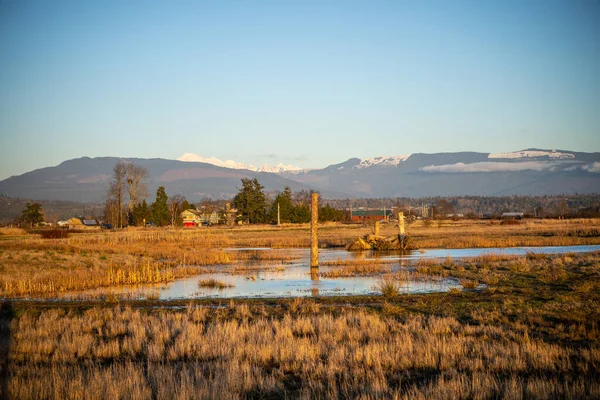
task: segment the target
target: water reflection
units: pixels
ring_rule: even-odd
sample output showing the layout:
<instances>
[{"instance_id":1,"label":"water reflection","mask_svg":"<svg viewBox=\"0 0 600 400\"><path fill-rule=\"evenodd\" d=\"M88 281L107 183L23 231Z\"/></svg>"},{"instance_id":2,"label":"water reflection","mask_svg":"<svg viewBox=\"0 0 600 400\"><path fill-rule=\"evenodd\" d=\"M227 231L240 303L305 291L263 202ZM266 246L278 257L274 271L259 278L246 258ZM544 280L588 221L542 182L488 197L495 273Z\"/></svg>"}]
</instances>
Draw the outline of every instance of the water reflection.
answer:
<instances>
[{"instance_id":1,"label":"water reflection","mask_svg":"<svg viewBox=\"0 0 600 400\"><path fill-rule=\"evenodd\" d=\"M146 293L151 293L153 297L164 299L209 297L267 297L353 295L365 295L379 293L374 287L381 276L360 276L344 278L325 278L318 273L332 271L339 267L326 266L327 262L341 260L389 260L394 263L389 264L392 272L402 271L417 259L444 258L448 257L457 258L472 257L487 254L523 255L529 252L540 253L556 253L600 251L600 245L585 246L498 248L476 249L433 249L400 253L396 251L386 252L367 251L363 252L348 252L342 249L320 249L320 267L310 269L309 264L309 249L293 249L285 250L299 257L273 268L273 261L255 261L252 265L265 265L264 269L253 269L251 273L231 274L231 266L215 266L216 273L198 275L159 287L150 285L135 287L125 287L116 290L117 294L125 293L129 296L142 296ZM432 281L406 281L405 293L447 292L451 288L460 286L457 280L440 278ZM234 286L226 289L199 288L197 283L201 280L211 278L225 282ZM231 251L271 251L271 249L227 249Z\"/></svg>"},{"instance_id":2,"label":"water reflection","mask_svg":"<svg viewBox=\"0 0 600 400\"><path fill-rule=\"evenodd\" d=\"M317 267L311 267L310 275L312 281L318 281L319 279L319 268Z\"/></svg>"}]
</instances>

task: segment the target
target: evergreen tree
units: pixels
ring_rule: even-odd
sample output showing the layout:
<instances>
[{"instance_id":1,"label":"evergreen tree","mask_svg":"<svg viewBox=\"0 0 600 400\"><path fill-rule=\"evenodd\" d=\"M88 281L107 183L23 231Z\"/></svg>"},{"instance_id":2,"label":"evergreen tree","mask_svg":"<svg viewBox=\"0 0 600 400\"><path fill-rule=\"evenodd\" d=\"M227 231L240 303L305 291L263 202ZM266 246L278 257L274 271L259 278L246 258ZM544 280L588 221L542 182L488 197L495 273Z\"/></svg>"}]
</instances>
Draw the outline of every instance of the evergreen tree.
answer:
<instances>
[{"instance_id":1,"label":"evergreen tree","mask_svg":"<svg viewBox=\"0 0 600 400\"><path fill-rule=\"evenodd\" d=\"M242 178L242 187L236 195L233 201L234 206L248 223L262 223L266 221L266 197L263 191L264 187L259 183L257 179Z\"/></svg>"},{"instance_id":2,"label":"evergreen tree","mask_svg":"<svg viewBox=\"0 0 600 400\"><path fill-rule=\"evenodd\" d=\"M20 222L28 224L32 227L44 221L43 212L40 203L35 202L31 203L28 202L25 209L21 212Z\"/></svg>"},{"instance_id":3,"label":"evergreen tree","mask_svg":"<svg viewBox=\"0 0 600 400\"><path fill-rule=\"evenodd\" d=\"M283 192L279 193L278 194L272 204L269 214L269 220L274 223L277 222L278 207L279 207L280 221L283 223L287 223L292 222L292 216L294 209L292 198L292 192L289 187L285 187Z\"/></svg>"},{"instance_id":4,"label":"evergreen tree","mask_svg":"<svg viewBox=\"0 0 600 400\"><path fill-rule=\"evenodd\" d=\"M333 208L328 204L323 207L319 207L319 214L318 214L320 222L333 221L341 221L345 219L344 211Z\"/></svg>"},{"instance_id":5,"label":"evergreen tree","mask_svg":"<svg viewBox=\"0 0 600 400\"><path fill-rule=\"evenodd\" d=\"M190 209L195 209L197 208L193 205L195 204L189 203L185 198L184 200L181 207L181 211L184 211Z\"/></svg>"},{"instance_id":6,"label":"evergreen tree","mask_svg":"<svg viewBox=\"0 0 600 400\"><path fill-rule=\"evenodd\" d=\"M168 197L164 187L160 186L157 190L156 195L156 200L152 204L150 208L152 221L158 226L164 226L169 225L170 221L170 216L168 204Z\"/></svg>"},{"instance_id":7,"label":"evergreen tree","mask_svg":"<svg viewBox=\"0 0 600 400\"><path fill-rule=\"evenodd\" d=\"M310 205L302 203L295 206L293 210L291 219L292 223L307 223L311 221L311 214Z\"/></svg>"},{"instance_id":8,"label":"evergreen tree","mask_svg":"<svg viewBox=\"0 0 600 400\"><path fill-rule=\"evenodd\" d=\"M148 206L145 199L140 203L134 205L132 216L132 220L131 224L137 226L144 226L144 220L150 221L152 215Z\"/></svg>"}]
</instances>

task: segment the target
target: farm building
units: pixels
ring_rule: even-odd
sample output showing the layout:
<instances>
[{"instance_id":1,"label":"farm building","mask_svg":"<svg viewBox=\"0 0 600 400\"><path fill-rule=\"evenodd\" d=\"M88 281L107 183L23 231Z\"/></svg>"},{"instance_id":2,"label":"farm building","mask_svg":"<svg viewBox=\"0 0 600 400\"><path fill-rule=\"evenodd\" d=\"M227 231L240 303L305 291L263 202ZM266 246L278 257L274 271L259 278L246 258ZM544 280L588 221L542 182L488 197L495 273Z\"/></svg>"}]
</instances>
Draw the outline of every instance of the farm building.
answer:
<instances>
[{"instance_id":1,"label":"farm building","mask_svg":"<svg viewBox=\"0 0 600 400\"><path fill-rule=\"evenodd\" d=\"M184 227L196 227L201 224L202 220L202 215L198 210L192 209L187 209L189 210L184 210L181 214L182 221Z\"/></svg>"},{"instance_id":2,"label":"farm building","mask_svg":"<svg viewBox=\"0 0 600 400\"><path fill-rule=\"evenodd\" d=\"M392 210L388 209L361 209L357 210L351 210L351 217L352 221L370 221L387 220L392 217Z\"/></svg>"},{"instance_id":3,"label":"farm building","mask_svg":"<svg viewBox=\"0 0 600 400\"><path fill-rule=\"evenodd\" d=\"M502 220L503 219L510 219L519 220L523 218L524 214L523 212L506 212L501 215Z\"/></svg>"},{"instance_id":4,"label":"farm building","mask_svg":"<svg viewBox=\"0 0 600 400\"><path fill-rule=\"evenodd\" d=\"M101 229L101 225L99 221L95 219L87 219L76 217L71 218L67 221L68 229L87 230Z\"/></svg>"},{"instance_id":5,"label":"farm building","mask_svg":"<svg viewBox=\"0 0 600 400\"><path fill-rule=\"evenodd\" d=\"M197 227L203 224L219 224L219 218L218 214L215 210L211 213L206 212L202 212L198 210L193 209L189 209L182 212L181 215L184 228L185 227Z\"/></svg>"}]
</instances>

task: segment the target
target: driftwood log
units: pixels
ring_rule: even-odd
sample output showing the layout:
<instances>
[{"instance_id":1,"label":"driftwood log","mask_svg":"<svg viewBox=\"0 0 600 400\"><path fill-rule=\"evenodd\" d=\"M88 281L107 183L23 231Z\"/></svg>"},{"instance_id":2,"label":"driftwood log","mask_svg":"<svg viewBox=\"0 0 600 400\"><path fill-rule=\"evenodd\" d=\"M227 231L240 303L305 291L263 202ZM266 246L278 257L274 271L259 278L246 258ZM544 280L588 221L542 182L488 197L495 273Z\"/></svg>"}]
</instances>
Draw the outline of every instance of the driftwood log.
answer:
<instances>
[{"instance_id":1,"label":"driftwood log","mask_svg":"<svg viewBox=\"0 0 600 400\"><path fill-rule=\"evenodd\" d=\"M411 250L418 249L408 235L394 235L387 237L372 234L368 234L361 238L357 238L354 242L347 246L347 250L352 251L375 250Z\"/></svg>"}]
</instances>

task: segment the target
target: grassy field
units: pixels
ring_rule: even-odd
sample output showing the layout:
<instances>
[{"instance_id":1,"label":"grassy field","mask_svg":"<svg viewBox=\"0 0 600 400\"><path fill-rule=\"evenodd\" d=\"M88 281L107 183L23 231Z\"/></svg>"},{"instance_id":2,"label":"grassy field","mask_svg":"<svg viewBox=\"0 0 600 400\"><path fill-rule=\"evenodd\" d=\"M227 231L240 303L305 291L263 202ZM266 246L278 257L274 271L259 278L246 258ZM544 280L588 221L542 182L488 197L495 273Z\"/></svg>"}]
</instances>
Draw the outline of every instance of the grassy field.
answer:
<instances>
[{"instance_id":1,"label":"grassy field","mask_svg":"<svg viewBox=\"0 0 600 400\"><path fill-rule=\"evenodd\" d=\"M309 299L208 299L189 301L127 300L106 296L104 300L49 302L18 301L19 297L37 295L41 297L92 288L106 288L150 282L168 282L184 276L225 269L234 274L253 273L257 267L251 262L264 261L267 268L279 268L299 257L287 247L305 246L306 226L198 230L140 230L78 234L62 239L44 239L18 231L0 236L0 283L5 299L0 310L0 398L146 399L163 398L267 398L396 398L400 399L479 398L600 398L600 253L510 256L490 254L468 259L417 260L408 270L397 271L387 260L329 261L321 273L330 278L381 274L379 296L316 297ZM518 245L599 244L598 220L583 221L537 221L515 225L484 222L444 222L428 226L410 225L409 231L421 247ZM449 278L457 279L463 286L448 293L406 295L399 289L405 280ZM370 227L329 225L320 229L323 245L338 245L368 232ZM282 248L268 252L228 251L227 247L272 246ZM198 285L218 287L224 282L203 279ZM394 226L383 226L383 234L393 234Z\"/></svg>"},{"instance_id":2,"label":"grassy field","mask_svg":"<svg viewBox=\"0 0 600 400\"><path fill-rule=\"evenodd\" d=\"M0 315L0 350L4 380L2 391L12 398L165 398L458 398L600 398L600 253L575 255L510 257L488 256L455 262L425 263L419 266L421 274L443 274L489 283L485 291L457 291L442 294L302 299L166 302L77 302L56 304L23 302L4 303Z\"/></svg>"},{"instance_id":3,"label":"grassy field","mask_svg":"<svg viewBox=\"0 0 600 400\"><path fill-rule=\"evenodd\" d=\"M247 264L251 261L272 261L273 268L291 261L299 256L286 249L293 247L307 247L309 243L309 225L289 225L280 227L268 226L223 227L193 230L171 229L133 229L114 232L104 231L74 234L62 239L44 239L37 235L27 235L26 231L18 229L0 229L0 292L3 297L49 297L69 292L126 285L135 285L147 283L167 283L179 278L214 271L230 264L240 273L256 267ZM407 230L419 248L442 248L540 246L600 244L600 220L532 220L513 225L503 225L498 221L435 221L427 225L420 221L410 224ZM357 237L370 232L373 227L358 225L325 224L320 229L320 242L323 247L344 246ZM371 262L363 265L347 265L339 269L323 273L323 277L343 277L384 272L390 269L385 265ZM273 247L281 250L270 252L239 252L226 250L238 247ZM392 224L383 224L381 230L383 235L393 235L398 229Z\"/></svg>"}]
</instances>

